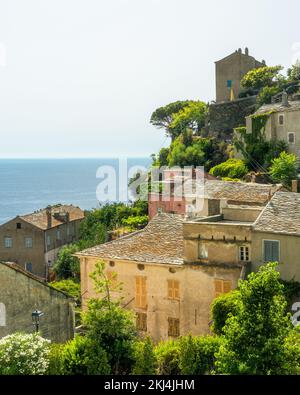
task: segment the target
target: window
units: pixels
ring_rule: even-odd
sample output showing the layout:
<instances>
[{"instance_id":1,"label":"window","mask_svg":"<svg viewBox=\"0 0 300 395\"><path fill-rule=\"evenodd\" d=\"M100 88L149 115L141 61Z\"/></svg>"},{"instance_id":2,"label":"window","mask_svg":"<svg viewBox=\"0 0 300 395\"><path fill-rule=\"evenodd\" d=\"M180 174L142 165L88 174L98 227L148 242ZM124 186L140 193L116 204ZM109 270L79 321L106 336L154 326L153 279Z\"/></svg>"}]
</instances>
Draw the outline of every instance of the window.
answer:
<instances>
[{"instance_id":1,"label":"window","mask_svg":"<svg viewBox=\"0 0 300 395\"><path fill-rule=\"evenodd\" d=\"M0 327L5 327L6 325L6 308L5 304L1 303L0 304Z\"/></svg>"},{"instance_id":2,"label":"window","mask_svg":"<svg viewBox=\"0 0 300 395\"><path fill-rule=\"evenodd\" d=\"M279 115L278 119L279 125L282 125L280 126L284 125L284 115L280 114L282 115Z\"/></svg>"},{"instance_id":3,"label":"window","mask_svg":"<svg viewBox=\"0 0 300 395\"><path fill-rule=\"evenodd\" d=\"M56 232L56 238L57 240L61 240L61 232L62 231L58 230Z\"/></svg>"},{"instance_id":4,"label":"window","mask_svg":"<svg viewBox=\"0 0 300 395\"><path fill-rule=\"evenodd\" d=\"M288 143L291 144L295 144L295 133L291 132L293 133L288 133Z\"/></svg>"},{"instance_id":5,"label":"window","mask_svg":"<svg viewBox=\"0 0 300 395\"><path fill-rule=\"evenodd\" d=\"M280 256L279 252L280 248L280 244L279 241L268 240L264 240L263 248L264 262L277 262L280 260Z\"/></svg>"},{"instance_id":6,"label":"window","mask_svg":"<svg viewBox=\"0 0 300 395\"><path fill-rule=\"evenodd\" d=\"M146 277L141 276L137 276L136 279L135 301L136 307L143 308L143 309L147 308L147 298L146 281Z\"/></svg>"},{"instance_id":7,"label":"window","mask_svg":"<svg viewBox=\"0 0 300 395\"><path fill-rule=\"evenodd\" d=\"M4 241L5 248L12 248L13 246L13 239L10 237L6 237L5 236Z\"/></svg>"},{"instance_id":8,"label":"window","mask_svg":"<svg viewBox=\"0 0 300 395\"><path fill-rule=\"evenodd\" d=\"M215 279L214 284L215 282L215 297L218 297L223 294L230 292L232 288L232 284L230 280L227 280Z\"/></svg>"},{"instance_id":9,"label":"window","mask_svg":"<svg viewBox=\"0 0 300 395\"><path fill-rule=\"evenodd\" d=\"M29 262L25 264L25 270L31 272L32 272L32 264L33 263Z\"/></svg>"},{"instance_id":10,"label":"window","mask_svg":"<svg viewBox=\"0 0 300 395\"><path fill-rule=\"evenodd\" d=\"M180 299L179 282L180 281L174 280L168 280L168 298L174 300L178 300Z\"/></svg>"},{"instance_id":11,"label":"window","mask_svg":"<svg viewBox=\"0 0 300 395\"><path fill-rule=\"evenodd\" d=\"M32 248L33 244L32 238L30 237L26 237L25 240L25 247L28 248Z\"/></svg>"},{"instance_id":12,"label":"window","mask_svg":"<svg viewBox=\"0 0 300 395\"><path fill-rule=\"evenodd\" d=\"M147 314L145 313L137 313L136 316L136 326L137 330L142 331L147 331Z\"/></svg>"},{"instance_id":13,"label":"window","mask_svg":"<svg viewBox=\"0 0 300 395\"><path fill-rule=\"evenodd\" d=\"M49 235L47 235L47 245L48 247L51 246L51 236Z\"/></svg>"},{"instance_id":14,"label":"window","mask_svg":"<svg viewBox=\"0 0 300 395\"><path fill-rule=\"evenodd\" d=\"M249 247L245 246L240 246L239 249L239 260L242 261L246 262L249 261Z\"/></svg>"},{"instance_id":15,"label":"window","mask_svg":"<svg viewBox=\"0 0 300 395\"><path fill-rule=\"evenodd\" d=\"M208 252L207 247L203 242L199 242L198 245L198 258L201 259L208 259Z\"/></svg>"},{"instance_id":16,"label":"window","mask_svg":"<svg viewBox=\"0 0 300 395\"><path fill-rule=\"evenodd\" d=\"M180 320L176 318L168 318L168 336L175 337L179 337L180 335Z\"/></svg>"},{"instance_id":17,"label":"window","mask_svg":"<svg viewBox=\"0 0 300 395\"><path fill-rule=\"evenodd\" d=\"M17 229L21 229L22 228L22 224L21 223L17 223L16 226Z\"/></svg>"}]
</instances>

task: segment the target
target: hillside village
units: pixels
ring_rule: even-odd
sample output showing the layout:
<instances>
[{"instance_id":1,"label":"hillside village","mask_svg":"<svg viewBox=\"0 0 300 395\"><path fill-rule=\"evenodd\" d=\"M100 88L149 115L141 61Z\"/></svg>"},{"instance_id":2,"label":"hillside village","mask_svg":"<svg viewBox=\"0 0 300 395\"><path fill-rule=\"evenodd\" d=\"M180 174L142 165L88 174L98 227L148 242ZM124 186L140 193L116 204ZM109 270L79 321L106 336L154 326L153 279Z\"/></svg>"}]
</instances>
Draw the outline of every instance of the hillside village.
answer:
<instances>
[{"instance_id":1,"label":"hillside village","mask_svg":"<svg viewBox=\"0 0 300 395\"><path fill-rule=\"evenodd\" d=\"M300 254L300 199L298 178L300 153L300 64L295 64L283 78L280 66L267 66L265 60L257 61L247 49L237 51L215 63L216 77L216 96L214 102L178 101L159 109L152 114L151 123L164 131L171 139L170 146L153 155L153 166L168 166L163 172L159 190L149 189L146 203L138 201L127 206L122 204L108 205L89 213L71 205L50 206L34 213L19 216L0 226L0 282L0 337L18 332L33 333L38 329L41 336L56 343L80 349L81 342L89 357L87 362L74 366L69 360L68 371L52 369L51 374L99 374L103 373L168 374L183 374L184 361L172 371L170 362L163 360L163 347L182 358L185 353L203 353L201 344L209 346L208 364L189 374L208 374L219 367L219 373L231 373L220 350L227 318L240 302L232 301L240 291L243 303L261 277L270 282L272 289L261 293L265 298L273 292L265 307L278 297L277 319L284 324L282 344L293 329L285 311L300 294L300 271L298 261ZM192 177L186 177L183 166L193 166ZM115 356L114 342L121 344L122 355ZM192 185L191 192L182 195L182 185ZM300 374L300 352L293 371ZM100 343L107 337L111 340L110 346ZM125 342L135 344L129 353ZM285 371L278 362L274 370ZM291 292L284 300L284 287ZM217 318L224 323L217 331ZM300 337L294 349L300 351ZM225 339L228 353L231 341ZM265 308L257 301L257 310ZM216 354L222 362L215 364ZM68 358L62 350L63 360ZM273 353L287 352L278 349Z\"/></svg>"}]
</instances>

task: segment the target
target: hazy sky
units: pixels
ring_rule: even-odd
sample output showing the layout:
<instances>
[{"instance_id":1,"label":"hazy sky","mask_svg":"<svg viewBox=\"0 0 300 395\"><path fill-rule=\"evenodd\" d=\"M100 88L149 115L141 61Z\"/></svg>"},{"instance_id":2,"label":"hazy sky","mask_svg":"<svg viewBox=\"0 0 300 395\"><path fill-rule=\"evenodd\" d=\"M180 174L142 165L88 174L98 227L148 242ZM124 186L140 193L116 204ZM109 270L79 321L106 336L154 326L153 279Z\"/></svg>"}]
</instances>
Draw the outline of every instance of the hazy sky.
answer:
<instances>
[{"instance_id":1,"label":"hazy sky","mask_svg":"<svg viewBox=\"0 0 300 395\"><path fill-rule=\"evenodd\" d=\"M214 100L214 61L226 56L238 48L248 46L251 53L259 60L265 59L268 65L281 64L288 67L300 52L300 33L299 26L300 0L254 0L250 1L238 0L70 0L0 0L0 126L1 134L0 157L26 157L147 156L158 150L167 143L163 132L152 127L148 122L153 110L172 101L184 99Z\"/></svg>"}]
</instances>

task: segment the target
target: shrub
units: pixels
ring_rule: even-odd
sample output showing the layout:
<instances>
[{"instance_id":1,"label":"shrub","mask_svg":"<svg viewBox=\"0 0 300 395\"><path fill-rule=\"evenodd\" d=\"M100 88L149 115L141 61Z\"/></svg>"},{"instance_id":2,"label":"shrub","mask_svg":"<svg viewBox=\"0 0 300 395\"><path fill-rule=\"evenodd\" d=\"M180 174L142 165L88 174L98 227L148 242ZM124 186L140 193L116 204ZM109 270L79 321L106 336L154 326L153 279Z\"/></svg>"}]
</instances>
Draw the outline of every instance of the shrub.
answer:
<instances>
[{"instance_id":1,"label":"shrub","mask_svg":"<svg viewBox=\"0 0 300 395\"><path fill-rule=\"evenodd\" d=\"M231 315L235 315L237 313L239 301L239 295L237 291L233 291L231 292L220 296L214 300L211 306L211 314L213 322L212 327L213 332L218 335L223 334L223 329L226 323L226 321Z\"/></svg>"},{"instance_id":2,"label":"shrub","mask_svg":"<svg viewBox=\"0 0 300 395\"><path fill-rule=\"evenodd\" d=\"M59 375L63 374L63 365L62 354L64 347L64 345L60 344L51 344L50 347L50 351L48 355L49 363L48 369L47 370L47 374L50 375Z\"/></svg>"},{"instance_id":3,"label":"shrub","mask_svg":"<svg viewBox=\"0 0 300 395\"><path fill-rule=\"evenodd\" d=\"M221 337L206 336L202 336L198 337L187 336L180 339L180 360L179 365L181 370L181 374L188 375L203 375L211 373L213 371L215 362L215 355L219 349L221 344Z\"/></svg>"},{"instance_id":4,"label":"shrub","mask_svg":"<svg viewBox=\"0 0 300 395\"><path fill-rule=\"evenodd\" d=\"M240 179L247 174L249 170L248 169L244 161L239 159L236 159L232 158L214 167L210 170L210 174L215 175L213 176L227 177L231 179Z\"/></svg>"},{"instance_id":5,"label":"shrub","mask_svg":"<svg viewBox=\"0 0 300 395\"><path fill-rule=\"evenodd\" d=\"M180 351L179 341L169 340L159 343L155 348L155 354L157 361L157 373L160 375L179 375L181 372L179 365Z\"/></svg>"},{"instance_id":6,"label":"shrub","mask_svg":"<svg viewBox=\"0 0 300 395\"><path fill-rule=\"evenodd\" d=\"M72 280L74 279L67 279L56 282L54 282L50 283L51 286L58 290L66 293L78 301L80 300L80 283L77 281Z\"/></svg>"},{"instance_id":7,"label":"shrub","mask_svg":"<svg viewBox=\"0 0 300 395\"><path fill-rule=\"evenodd\" d=\"M50 350L50 341L43 338L36 334L15 333L0 339L0 375L43 375L47 370L49 363L48 355Z\"/></svg>"},{"instance_id":8,"label":"shrub","mask_svg":"<svg viewBox=\"0 0 300 395\"><path fill-rule=\"evenodd\" d=\"M63 348L61 357L62 361L62 372L66 375L99 375L110 374L110 368L107 359L106 353L99 344L86 337L79 336L75 336L75 338L67 343Z\"/></svg>"},{"instance_id":9,"label":"shrub","mask_svg":"<svg viewBox=\"0 0 300 395\"><path fill-rule=\"evenodd\" d=\"M293 154L289 154L285 152L281 152L279 158L272 159L272 164L270 168L270 174L272 178L275 182L281 182L286 186L290 186L292 180L297 178L297 157Z\"/></svg>"},{"instance_id":10,"label":"shrub","mask_svg":"<svg viewBox=\"0 0 300 395\"><path fill-rule=\"evenodd\" d=\"M61 248L58 254L57 260L55 261L53 269L59 280L67 279L73 277L79 280L80 274L80 266L79 259L72 254L74 254L79 251L79 247L75 244L71 245L68 245Z\"/></svg>"},{"instance_id":11,"label":"shrub","mask_svg":"<svg viewBox=\"0 0 300 395\"><path fill-rule=\"evenodd\" d=\"M286 338L284 343L285 353L284 373L287 374L300 375L300 327L295 327L297 328L292 329L289 334Z\"/></svg>"},{"instance_id":12,"label":"shrub","mask_svg":"<svg viewBox=\"0 0 300 395\"><path fill-rule=\"evenodd\" d=\"M146 215L144 216L131 216L127 218L122 220L122 224L129 227L133 229L136 229L143 226L147 225L148 221L148 216Z\"/></svg>"},{"instance_id":13,"label":"shrub","mask_svg":"<svg viewBox=\"0 0 300 395\"><path fill-rule=\"evenodd\" d=\"M135 345L134 356L135 362L132 373L135 375L154 375L156 372L156 367L157 363L156 361L156 357L154 353L154 345L150 337L148 337L142 341L138 341Z\"/></svg>"}]
</instances>

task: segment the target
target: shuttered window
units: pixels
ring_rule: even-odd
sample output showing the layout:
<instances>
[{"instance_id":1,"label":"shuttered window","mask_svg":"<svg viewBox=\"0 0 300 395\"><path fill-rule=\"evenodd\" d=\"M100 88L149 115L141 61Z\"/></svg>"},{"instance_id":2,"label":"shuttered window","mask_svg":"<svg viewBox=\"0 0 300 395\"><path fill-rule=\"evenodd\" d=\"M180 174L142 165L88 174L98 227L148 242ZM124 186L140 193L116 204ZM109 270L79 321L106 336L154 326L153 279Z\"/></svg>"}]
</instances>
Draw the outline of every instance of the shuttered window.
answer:
<instances>
[{"instance_id":1,"label":"shuttered window","mask_svg":"<svg viewBox=\"0 0 300 395\"><path fill-rule=\"evenodd\" d=\"M136 316L136 326L137 330L142 331L147 331L147 314L145 313L137 313Z\"/></svg>"},{"instance_id":2,"label":"shuttered window","mask_svg":"<svg viewBox=\"0 0 300 395\"><path fill-rule=\"evenodd\" d=\"M136 279L136 284L135 301L136 307L143 308L143 309L147 308L147 296L146 281L146 277L142 276L137 276Z\"/></svg>"},{"instance_id":3,"label":"shuttered window","mask_svg":"<svg viewBox=\"0 0 300 395\"><path fill-rule=\"evenodd\" d=\"M232 282L229 280L214 279L216 280L214 281L215 287L215 297L218 297L223 294L228 293L232 290Z\"/></svg>"},{"instance_id":4,"label":"shuttered window","mask_svg":"<svg viewBox=\"0 0 300 395\"><path fill-rule=\"evenodd\" d=\"M168 336L175 337L179 337L180 335L180 320L176 318L168 318Z\"/></svg>"},{"instance_id":5,"label":"shuttered window","mask_svg":"<svg viewBox=\"0 0 300 395\"><path fill-rule=\"evenodd\" d=\"M175 280L168 280L168 297L169 299L178 300L180 299L180 292L179 285L179 281Z\"/></svg>"},{"instance_id":6,"label":"shuttered window","mask_svg":"<svg viewBox=\"0 0 300 395\"><path fill-rule=\"evenodd\" d=\"M280 259L279 254L279 241L268 240L264 240L264 252L263 250L264 258L264 262L279 262Z\"/></svg>"}]
</instances>

